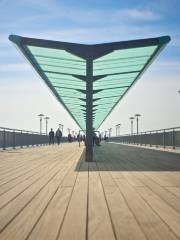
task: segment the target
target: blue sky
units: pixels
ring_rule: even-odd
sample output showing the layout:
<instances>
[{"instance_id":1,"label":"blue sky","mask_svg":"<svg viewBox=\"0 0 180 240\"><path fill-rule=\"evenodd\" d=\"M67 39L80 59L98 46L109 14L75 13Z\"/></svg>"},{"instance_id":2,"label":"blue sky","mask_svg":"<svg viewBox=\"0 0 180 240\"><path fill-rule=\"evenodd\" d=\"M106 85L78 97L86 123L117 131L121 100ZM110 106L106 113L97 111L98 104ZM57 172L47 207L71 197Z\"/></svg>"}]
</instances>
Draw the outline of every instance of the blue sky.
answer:
<instances>
[{"instance_id":1,"label":"blue sky","mask_svg":"<svg viewBox=\"0 0 180 240\"><path fill-rule=\"evenodd\" d=\"M36 0L18 0L12 1L0 0L0 117L0 126L30 129L35 130L39 128L37 116L40 112L51 117L49 125L56 129L58 123L65 122L65 128L78 129L70 117L50 93L48 89L37 76L21 55L8 39L8 34L15 34L30 37L41 38L64 41L87 43L96 43L136 39L141 38L156 37L164 35L170 35L172 40L149 69L119 104L102 126L102 130L112 127L119 122L122 123L122 132L127 133L130 128L128 118L135 113L138 112L142 114L141 122L141 130L161 128L180 125L180 96L177 92L180 88L180 0L138 1L111 1L105 0L101 1L89 0L84 1Z\"/></svg>"}]
</instances>

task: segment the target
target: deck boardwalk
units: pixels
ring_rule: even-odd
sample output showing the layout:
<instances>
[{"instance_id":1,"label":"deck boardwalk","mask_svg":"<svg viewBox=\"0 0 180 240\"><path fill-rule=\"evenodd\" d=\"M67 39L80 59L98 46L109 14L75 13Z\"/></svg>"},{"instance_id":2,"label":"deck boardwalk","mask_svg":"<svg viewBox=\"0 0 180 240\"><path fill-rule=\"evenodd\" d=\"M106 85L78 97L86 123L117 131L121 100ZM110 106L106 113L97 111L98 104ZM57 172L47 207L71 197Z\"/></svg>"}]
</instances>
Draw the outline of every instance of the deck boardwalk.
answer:
<instances>
[{"instance_id":1,"label":"deck boardwalk","mask_svg":"<svg viewBox=\"0 0 180 240\"><path fill-rule=\"evenodd\" d=\"M180 239L180 154L133 147L119 144L103 143L101 147L94 147L94 162L90 163L84 162L84 146L79 148L77 143L59 145L45 146L0 152L0 240L98 240L115 240L119 239L126 240L175 240Z\"/></svg>"}]
</instances>

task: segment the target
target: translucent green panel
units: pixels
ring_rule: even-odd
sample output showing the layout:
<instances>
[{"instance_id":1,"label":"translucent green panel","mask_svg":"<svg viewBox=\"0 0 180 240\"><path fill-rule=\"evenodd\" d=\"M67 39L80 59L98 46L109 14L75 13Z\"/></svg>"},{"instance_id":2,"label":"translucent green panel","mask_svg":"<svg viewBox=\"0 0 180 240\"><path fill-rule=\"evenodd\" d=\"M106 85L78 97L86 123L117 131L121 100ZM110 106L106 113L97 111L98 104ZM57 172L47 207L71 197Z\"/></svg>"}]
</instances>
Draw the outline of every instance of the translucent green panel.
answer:
<instances>
[{"instance_id":1,"label":"translucent green panel","mask_svg":"<svg viewBox=\"0 0 180 240\"><path fill-rule=\"evenodd\" d=\"M85 89L85 84L82 82L78 82L78 80L76 84L74 81L68 80L54 79L50 78L49 81L53 84L59 84L57 85L61 84L59 85L64 84L68 85L67 84L69 85L78 86L84 87L82 88Z\"/></svg>"},{"instance_id":2,"label":"translucent green panel","mask_svg":"<svg viewBox=\"0 0 180 240\"><path fill-rule=\"evenodd\" d=\"M140 68L145 65L143 64L146 62L142 62L140 63L119 63L117 64L111 63L107 65L98 66L94 67L94 70L95 72L99 70L103 70L107 69L105 70L110 70L114 69L115 70L123 68L121 69L125 68L126 70L126 68L133 69L133 67L138 67Z\"/></svg>"},{"instance_id":3,"label":"translucent green panel","mask_svg":"<svg viewBox=\"0 0 180 240\"><path fill-rule=\"evenodd\" d=\"M104 56L94 61L96 64L96 62L100 62L106 60L110 61L115 59L119 59L126 58L124 59L131 58L135 58L145 56L150 56L155 51L158 46L146 46L148 47L144 47L132 48L126 49L116 50L111 53Z\"/></svg>"},{"instance_id":4,"label":"translucent green panel","mask_svg":"<svg viewBox=\"0 0 180 240\"><path fill-rule=\"evenodd\" d=\"M151 46L149 47L134 48L128 49L117 50L112 53L106 55L94 61L94 75L110 74L119 73L138 71L141 71L147 62L149 58L154 52L157 48L157 46ZM106 65L102 66L105 61ZM128 60L130 61L128 63L127 59ZM113 62L116 61L116 64ZM100 65L101 62L101 67Z\"/></svg>"},{"instance_id":5,"label":"translucent green panel","mask_svg":"<svg viewBox=\"0 0 180 240\"><path fill-rule=\"evenodd\" d=\"M68 59L64 59L60 57L56 58L45 56L47 57L39 57L35 55L34 56L34 57L38 63L42 64L46 64L50 63L48 64L59 65L57 66L62 65L72 64L70 65L73 67L77 67L84 68L86 67L86 63L84 62L79 61L77 62L78 61L73 61Z\"/></svg>"},{"instance_id":6,"label":"translucent green panel","mask_svg":"<svg viewBox=\"0 0 180 240\"><path fill-rule=\"evenodd\" d=\"M115 102L119 99L119 95L118 97L115 98L115 97L110 98L109 102L108 99L103 99L103 98L100 100L94 103L94 105L96 105L98 106L96 107L101 106L104 104L110 104Z\"/></svg>"},{"instance_id":7,"label":"translucent green panel","mask_svg":"<svg viewBox=\"0 0 180 240\"><path fill-rule=\"evenodd\" d=\"M41 70L46 72L48 71L50 72L63 73L71 74L84 75L86 74L86 71L84 70L78 70L74 68L68 67L70 68L66 67L66 68L62 66L58 67L56 67L45 65L40 65L41 69Z\"/></svg>"},{"instance_id":8,"label":"translucent green panel","mask_svg":"<svg viewBox=\"0 0 180 240\"><path fill-rule=\"evenodd\" d=\"M95 66L96 68L99 67L109 67L110 64L113 64L113 66L117 66L123 64L141 64L145 62L149 59L149 56L142 56L138 57L132 57L124 58L120 58L109 60L99 61L95 62Z\"/></svg>"},{"instance_id":9,"label":"translucent green panel","mask_svg":"<svg viewBox=\"0 0 180 240\"><path fill-rule=\"evenodd\" d=\"M71 85L73 84L67 84L69 85L65 84L51 84L57 89L63 89L67 88L72 89L77 89L84 90L84 88L80 86L76 85L78 86Z\"/></svg>"},{"instance_id":10,"label":"translucent green panel","mask_svg":"<svg viewBox=\"0 0 180 240\"><path fill-rule=\"evenodd\" d=\"M108 90L105 90L100 93L98 93L94 96L98 98L108 96L106 95L110 96L113 96L119 94L119 96L124 95L122 94L126 91L124 90L123 92L121 88L121 90L114 89L113 91L111 90L112 91ZM127 91L127 88L126 89Z\"/></svg>"},{"instance_id":11,"label":"translucent green panel","mask_svg":"<svg viewBox=\"0 0 180 240\"><path fill-rule=\"evenodd\" d=\"M73 62L73 60L77 62L85 62L84 60L74 55L69 53L64 50L59 49L47 48L32 46L27 46L28 49L31 53L33 55L37 56L37 55L42 57L43 56L51 58L60 58L60 57L67 60L72 60Z\"/></svg>"},{"instance_id":12,"label":"translucent green panel","mask_svg":"<svg viewBox=\"0 0 180 240\"><path fill-rule=\"evenodd\" d=\"M133 79L131 78L135 79L133 78L137 77L138 73L128 73L124 74L121 74L117 75L119 74L113 75L108 75L105 77L96 81L97 82L102 82L106 83L104 82L111 80L109 81L113 80L113 81L117 79L121 79L122 80L130 78Z\"/></svg>"},{"instance_id":13,"label":"translucent green panel","mask_svg":"<svg viewBox=\"0 0 180 240\"><path fill-rule=\"evenodd\" d=\"M97 87L96 90L100 90L105 89L103 90L107 89L111 89L115 88L113 89L119 88L123 88L121 89L129 87L130 84L131 86L131 83L128 84L122 84L124 85L120 84L113 84L105 85L104 87L102 86Z\"/></svg>"},{"instance_id":14,"label":"translucent green panel","mask_svg":"<svg viewBox=\"0 0 180 240\"><path fill-rule=\"evenodd\" d=\"M122 73L122 74L130 72L140 72L142 69L144 65L140 65L142 66L134 66L130 68L127 66L128 67L113 68L109 69L105 68L101 70L94 70L94 76L99 75L114 74L118 73L118 74Z\"/></svg>"},{"instance_id":15,"label":"translucent green panel","mask_svg":"<svg viewBox=\"0 0 180 240\"><path fill-rule=\"evenodd\" d=\"M67 95L65 96L71 96L75 97L76 95L77 98L82 97L82 99L85 95L84 94L79 92L79 91L68 89L61 89L57 88L59 89L56 88L56 91L60 94L65 95L63 96Z\"/></svg>"},{"instance_id":16,"label":"translucent green panel","mask_svg":"<svg viewBox=\"0 0 180 240\"><path fill-rule=\"evenodd\" d=\"M79 81L79 79L71 75L67 75L58 73L47 73L49 72L45 73L45 75L49 78L60 79L67 80L71 80L77 82L75 81Z\"/></svg>"}]
</instances>

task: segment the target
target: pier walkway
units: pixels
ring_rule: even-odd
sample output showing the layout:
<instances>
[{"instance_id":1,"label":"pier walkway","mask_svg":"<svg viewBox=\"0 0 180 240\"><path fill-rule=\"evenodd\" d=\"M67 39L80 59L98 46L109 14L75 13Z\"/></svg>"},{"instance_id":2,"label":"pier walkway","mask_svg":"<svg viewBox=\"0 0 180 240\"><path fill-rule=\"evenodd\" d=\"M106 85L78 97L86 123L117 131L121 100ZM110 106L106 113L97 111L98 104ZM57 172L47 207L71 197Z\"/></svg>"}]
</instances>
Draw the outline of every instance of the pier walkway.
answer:
<instances>
[{"instance_id":1,"label":"pier walkway","mask_svg":"<svg viewBox=\"0 0 180 240\"><path fill-rule=\"evenodd\" d=\"M159 240L180 239L180 154L146 149L111 143L103 143L101 147L94 147L94 162L84 162L84 146L79 148L77 143L65 143L60 146L45 146L3 151L0 152L0 239L19 240L82 240L114 240L118 239L139 240Z\"/></svg>"}]
</instances>

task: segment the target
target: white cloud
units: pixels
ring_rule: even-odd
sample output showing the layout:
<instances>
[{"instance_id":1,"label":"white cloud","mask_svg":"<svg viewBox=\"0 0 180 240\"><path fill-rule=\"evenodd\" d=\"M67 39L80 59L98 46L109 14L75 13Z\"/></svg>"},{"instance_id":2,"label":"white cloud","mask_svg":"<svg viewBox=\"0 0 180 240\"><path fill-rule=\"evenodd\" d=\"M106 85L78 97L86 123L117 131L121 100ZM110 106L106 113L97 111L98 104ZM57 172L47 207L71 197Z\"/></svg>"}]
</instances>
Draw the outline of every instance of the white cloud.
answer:
<instances>
[{"instance_id":1,"label":"white cloud","mask_svg":"<svg viewBox=\"0 0 180 240\"><path fill-rule=\"evenodd\" d=\"M13 63L9 64L0 64L0 71L3 72L22 72L26 71L27 72L29 70L31 70L30 66L28 64L24 63Z\"/></svg>"},{"instance_id":2,"label":"white cloud","mask_svg":"<svg viewBox=\"0 0 180 240\"><path fill-rule=\"evenodd\" d=\"M154 21L159 19L163 16L161 16L158 14L149 10L145 10L133 9L124 9L126 10L119 11L119 14L123 15L125 17L136 20L150 21Z\"/></svg>"}]
</instances>

